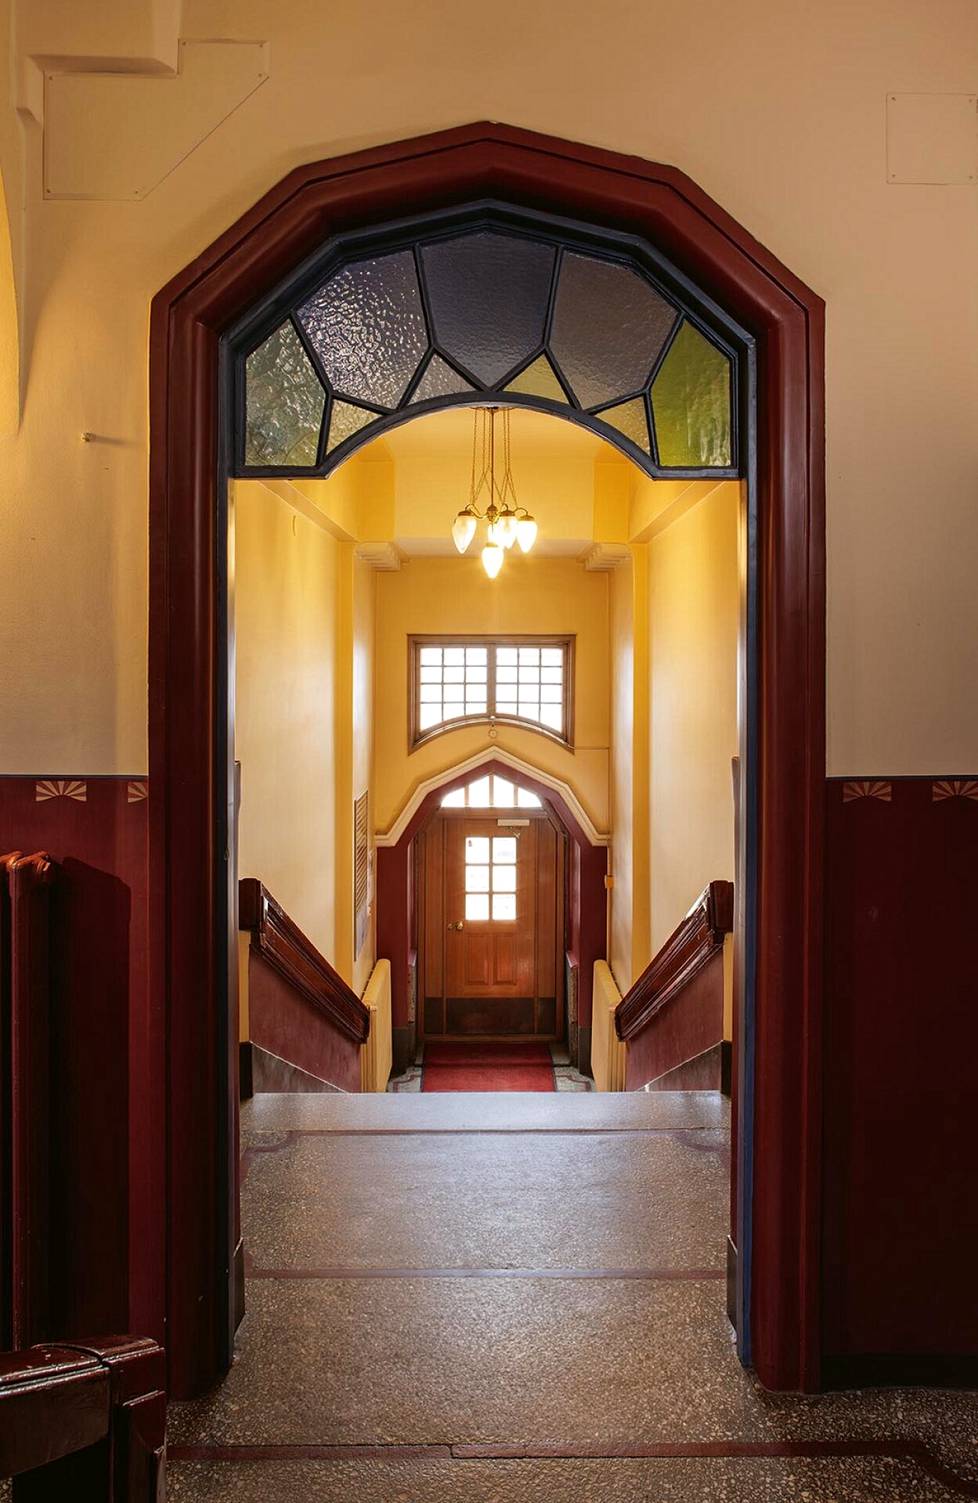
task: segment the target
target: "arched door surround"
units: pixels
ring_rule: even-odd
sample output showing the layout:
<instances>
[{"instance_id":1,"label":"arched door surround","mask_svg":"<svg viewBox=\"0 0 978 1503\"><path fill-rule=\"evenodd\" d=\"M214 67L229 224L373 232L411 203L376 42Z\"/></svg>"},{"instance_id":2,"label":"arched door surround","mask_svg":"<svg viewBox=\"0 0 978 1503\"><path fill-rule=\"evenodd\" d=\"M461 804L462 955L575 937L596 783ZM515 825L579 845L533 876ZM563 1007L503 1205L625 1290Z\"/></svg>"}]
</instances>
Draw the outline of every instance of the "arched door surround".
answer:
<instances>
[{"instance_id":1,"label":"arched door surround","mask_svg":"<svg viewBox=\"0 0 978 1503\"><path fill-rule=\"evenodd\" d=\"M138 1165L148 1187L130 1245L162 1247L160 1187L165 1185L166 1335L172 1394L186 1396L213 1384L230 1364L234 1306L236 1038L226 999L233 969L229 930L233 769L229 762L230 672L225 484L232 457L224 451L225 335L333 238L414 215L443 213L484 200L601 228L652 247L755 341L757 432L744 434L744 726L740 898L742 993L738 1197L742 1348L767 1386L788 1390L818 1387L822 788L824 777L824 607L823 308L821 300L679 170L505 126L478 124L297 168L182 271L154 299L151 326L150 598L151 1006L166 1047L159 1074L167 1080L165 1121L147 1104Z\"/></svg>"}]
</instances>

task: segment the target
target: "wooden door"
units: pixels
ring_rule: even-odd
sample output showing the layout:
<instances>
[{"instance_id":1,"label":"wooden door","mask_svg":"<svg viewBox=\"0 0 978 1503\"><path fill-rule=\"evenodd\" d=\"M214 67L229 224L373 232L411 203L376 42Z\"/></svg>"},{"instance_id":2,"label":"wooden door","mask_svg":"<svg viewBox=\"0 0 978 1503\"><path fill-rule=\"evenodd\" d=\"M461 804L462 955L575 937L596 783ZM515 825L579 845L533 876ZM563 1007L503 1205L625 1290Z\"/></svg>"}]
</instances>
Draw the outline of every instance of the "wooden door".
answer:
<instances>
[{"instance_id":1,"label":"wooden door","mask_svg":"<svg viewBox=\"0 0 978 1503\"><path fill-rule=\"evenodd\" d=\"M424 906L422 973L424 980L423 1030L426 1037L557 1037L559 1030L562 995L562 967L557 956L562 942L562 847L547 818L502 819L489 815L461 815L442 815L429 830L425 841Z\"/></svg>"}]
</instances>

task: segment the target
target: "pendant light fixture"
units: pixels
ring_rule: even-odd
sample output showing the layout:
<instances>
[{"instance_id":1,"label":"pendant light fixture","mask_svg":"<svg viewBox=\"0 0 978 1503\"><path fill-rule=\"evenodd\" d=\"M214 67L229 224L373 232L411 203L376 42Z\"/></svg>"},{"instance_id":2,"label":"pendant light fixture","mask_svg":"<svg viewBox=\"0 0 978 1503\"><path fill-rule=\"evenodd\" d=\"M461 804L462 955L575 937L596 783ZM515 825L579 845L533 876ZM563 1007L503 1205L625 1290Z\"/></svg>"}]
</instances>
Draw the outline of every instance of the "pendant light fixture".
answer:
<instances>
[{"instance_id":1,"label":"pendant light fixture","mask_svg":"<svg viewBox=\"0 0 978 1503\"><path fill-rule=\"evenodd\" d=\"M537 537L537 521L518 503L511 471L510 426L510 408L485 407L474 410L472 465L469 502L457 513L451 528L452 538L459 553L464 554L472 543L480 521L486 522L486 540L481 550L481 561L489 578L494 579L499 573L507 551L516 543L524 554L530 551ZM496 478L496 416L501 415L502 453L502 477ZM480 501L486 501L485 510L480 509Z\"/></svg>"}]
</instances>

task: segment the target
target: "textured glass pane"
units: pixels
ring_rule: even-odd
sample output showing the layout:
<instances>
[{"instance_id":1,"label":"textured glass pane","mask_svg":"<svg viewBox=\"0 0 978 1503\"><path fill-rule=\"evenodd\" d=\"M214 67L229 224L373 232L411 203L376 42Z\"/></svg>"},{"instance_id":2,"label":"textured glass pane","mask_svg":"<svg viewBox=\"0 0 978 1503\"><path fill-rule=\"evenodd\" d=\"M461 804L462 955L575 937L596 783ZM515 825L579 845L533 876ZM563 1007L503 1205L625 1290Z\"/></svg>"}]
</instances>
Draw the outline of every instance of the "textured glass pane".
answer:
<instances>
[{"instance_id":1,"label":"textured glass pane","mask_svg":"<svg viewBox=\"0 0 978 1503\"><path fill-rule=\"evenodd\" d=\"M465 869L465 891L470 892L486 892L490 891L489 866L481 866L467 865Z\"/></svg>"},{"instance_id":2,"label":"textured glass pane","mask_svg":"<svg viewBox=\"0 0 978 1503\"><path fill-rule=\"evenodd\" d=\"M506 894L498 895L494 894L492 902L492 916L494 921L512 921L516 919L516 899L515 894Z\"/></svg>"},{"instance_id":3,"label":"textured glass pane","mask_svg":"<svg viewBox=\"0 0 978 1503\"><path fill-rule=\"evenodd\" d=\"M488 837L467 837L465 844L465 863L488 864L490 860L490 841ZM488 806L488 778L477 781L470 785L469 798L470 805L481 806ZM482 784L486 784L484 791L480 797L476 791Z\"/></svg>"},{"instance_id":4,"label":"textured glass pane","mask_svg":"<svg viewBox=\"0 0 978 1503\"><path fill-rule=\"evenodd\" d=\"M686 321L673 343L652 386L653 414L660 462L663 466L686 467L728 467L732 461L731 376L729 359Z\"/></svg>"},{"instance_id":5,"label":"textured glass pane","mask_svg":"<svg viewBox=\"0 0 978 1503\"><path fill-rule=\"evenodd\" d=\"M523 808L537 808L542 806L538 796L527 790L521 789L517 790L518 807Z\"/></svg>"},{"instance_id":6,"label":"textured glass pane","mask_svg":"<svg viewBox=\"0 0 978 1503\"><path fill-rule=\"evenodd\" d=\"M422 258L435 337L447 353L488 386L498 381L542 344L555 251L549 246L486 230L425 246Z\"/></svg>"},{"instance_id":7,"label":"textured glass pane","mask_svg":"<svg viewBox=\"0 0 978 1503\"><path fill-rule=\"evenodd\" d=\"M516 862L516 837L494 837L492 844L492 859L494 864L509 864Z\"/></svg>"},{"instance_id":8,"label":"textured glass pane","mask_svg":"<svg viewBox=\"0 0 978 1503\"><path fill-rule=\"evenodd\" d=\"M435 353L411 398L411 404L444 396L474 391L473 387L450 366Z\"/></svg>"},{"instance_id":9,"label":"textured glass pane","mask_svg":"<svg viewBox=\"0 0 978 1503\"><path fill-rule=\"evenodd\" d=\"M492 783L492 801L493 807L502 808L513 807L515 802L514 787L511 781L498 776L493 776Z\"/></svg>"},{"instance_id":10,"label":"textured glass pane","mask_svg":"<svg viewBox=\"0 0 978 1503\"><path fill-rule=\"evenodd\" d=\"M288 465L315 466L320 430L325 402L325 393L291 323L286 322L249 356L246 363L246 411L245 464L257 466Z\"/></svg>"},{"instance_id":11,"label":"textured glass pane","mask_svg":"<svg viewBox=\"0 0 978 1503\"><path fill-rule=\"evenodd\" d=\"M327 452L331 452L340 444L367 425L376 420L376 414L335 399L332 405Z\"/></svg>"},{"instance_id":12,"label":"textured glass pane","mask_svg":"<svg viewBox=\"0 0 978 1503\"><path fill-rule=\"evenodd\" d=\"M465 918L469 921L483 921L489 919L489 896L482 894L467 894L465 898Z\"/></svg>"},{"instance_id":13,"label":"textured glass pane","mask_svg":"<svg viewBox=\"0 0 978 1503\"><path fill-rule=\"evenodd\" d=\"M546 355L542 355L506 386L505 391L535 396L566 404L567 399L563 389Z\"/></svg>"},{"instance_id":14,"label":"textured glass pane","mask_svg":"<svg viewBox=\"0 0 978 1503\"><path fill-rule=\"evenodd\" d=\"M442 801L442 807L447 808L465 807L465 788L459 788L451 792L444 797Z\"/></svg>"},{"instance_id":15,"label":"textured glass pane","mask_svg":"<svg viewBox=\"0 0 978 1503\"><path fill-rule=\"evenodd\" d=\"M640 390L646 385L655 361L675 321L676 311L636 272L627 267L568 252L564 257L560 273L550 346L583 408L590 408Z\"/></svg>"},{"instance_id":16,"label":"textured glass pane","mask_svg":"<svg viewBox=\"0 0 978 1503\"><path fill-rule=\"evenodd\" d=\"M516 892L516 885L517 869L515 865L509 866L499 866L493 868L492 886L494 892Z\"/></svg>"},{"instance_id":17,"label":"textured glass pane","mask_svg":"<svg viewBox=\"0 0 978 1503\"><path fill-rule=\"evenodd\" d=\"M298 316L322 362L323 368L336 390L350 397L390 407L397 405L429 344L413 255L406 251L349 264L334 276L298 311Z\"/></svg>"},{"instance_id":18,"label":"textured glass pane","mask_svg":"<svg viewBox=\"0 0 978 1503\"><path fill-rule=\"evenodd\" d=\"M488 777L484 777L471 782L469 789L469 804L473 807L490 807L490 781ZM488 861L488 841L484 842L486 854L474 859Z\"/></svg>"},{"instance_id":19,"label":"textured glass pane","mask_svg":"<svg viewBox=\"0 0 978 1503\"><path fill-rule=\"evenodd\" d=\"M618 430L647 453L651 453L644 399L639 398L601 411L595 415L602 421Z\"/></svg>"}]
</instances>

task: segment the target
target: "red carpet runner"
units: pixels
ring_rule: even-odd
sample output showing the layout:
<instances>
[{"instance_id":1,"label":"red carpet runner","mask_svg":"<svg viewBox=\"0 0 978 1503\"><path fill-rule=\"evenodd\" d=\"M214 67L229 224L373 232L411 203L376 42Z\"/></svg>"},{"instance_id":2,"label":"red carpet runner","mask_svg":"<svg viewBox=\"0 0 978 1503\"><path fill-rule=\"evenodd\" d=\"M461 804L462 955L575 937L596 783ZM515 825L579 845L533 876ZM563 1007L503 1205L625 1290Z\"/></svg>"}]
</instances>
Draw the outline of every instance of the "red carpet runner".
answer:
<instances>
[{"instance_id":1,"label":"red carpet runner","mask_svg":"<svg viewBox=\"0 0 978 1503\"><path fill-rule=\"evenodd\" d=\"M470 1092L515 1091L550 1092L555 1090L551 1054L546 1044L531 1042L435 1042L424 1045L422 1090L426 1092Z\"/></svg>"}]
</instances>

